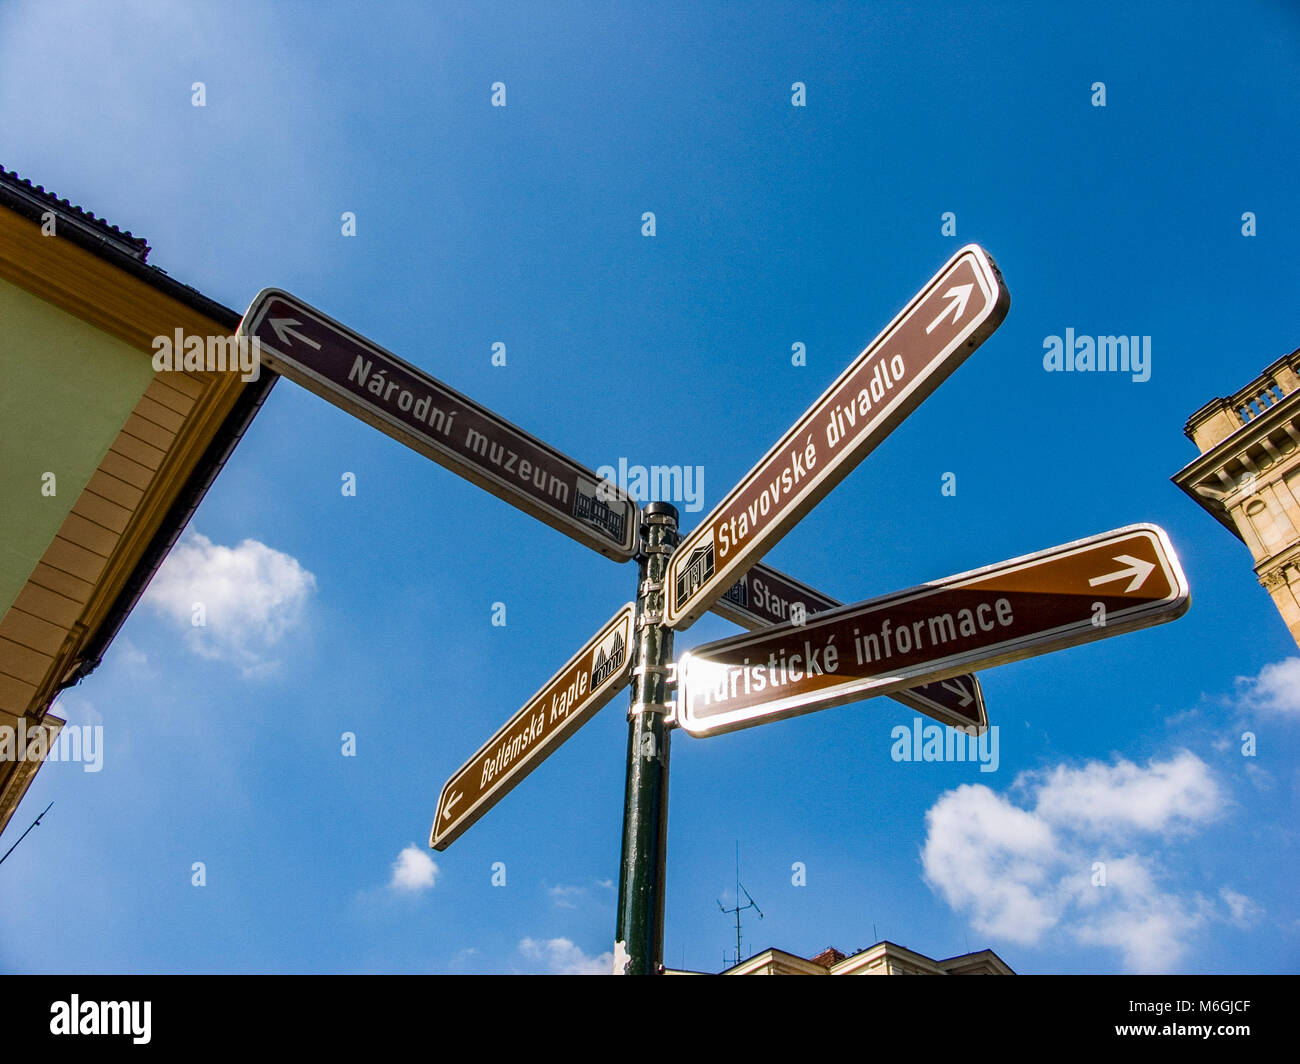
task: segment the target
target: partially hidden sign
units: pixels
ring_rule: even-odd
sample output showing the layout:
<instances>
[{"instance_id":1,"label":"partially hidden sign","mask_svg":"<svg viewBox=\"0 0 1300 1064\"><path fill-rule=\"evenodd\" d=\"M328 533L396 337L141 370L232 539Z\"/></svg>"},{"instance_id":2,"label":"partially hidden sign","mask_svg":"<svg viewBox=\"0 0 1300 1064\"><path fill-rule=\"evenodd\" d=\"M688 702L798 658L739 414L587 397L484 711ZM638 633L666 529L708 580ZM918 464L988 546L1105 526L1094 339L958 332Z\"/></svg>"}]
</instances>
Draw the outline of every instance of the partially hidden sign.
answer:
<instances>
[{"instance_id":1,"label":"partially hidden sign","mask_svg":"<svg viewBox=\"0 0 1300 1064\"><path fill-rule=\"evenodd\" d=\"M748 572L712 605L712 611L751 631L785 623L804 624L808 616L823 613L841 606L840 602L761 562ZM981 685L975 674L965 674L914 688L893 691L890 697L945 724L974 730L977 735L987 726L987 712Z\"/></svg>"}]
</instances>

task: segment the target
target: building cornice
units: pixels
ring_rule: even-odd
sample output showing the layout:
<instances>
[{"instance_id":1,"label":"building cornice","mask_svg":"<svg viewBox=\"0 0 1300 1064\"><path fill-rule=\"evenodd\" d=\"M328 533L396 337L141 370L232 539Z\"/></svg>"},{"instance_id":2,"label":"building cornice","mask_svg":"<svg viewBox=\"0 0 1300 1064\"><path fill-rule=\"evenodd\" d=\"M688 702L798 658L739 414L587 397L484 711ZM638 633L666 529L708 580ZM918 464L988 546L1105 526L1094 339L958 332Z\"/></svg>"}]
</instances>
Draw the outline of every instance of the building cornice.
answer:
<instances>
[{"instance_id":1,"label":"building cornice","mask_svg":"<svg viewBox=\"0 0 1300 1064\"><path fill-rule=\"evenodd\" d=\"M1194 485L1211 476L1231 458L1248 450L1283 425L1300 415L1300 390L1292 392L1202 454L1172 476L1171 481L1200 506L1213 516L1239 539L1243 538L1221 499L1202 495L1196 491Z\"/></svg>"}]
</instances>

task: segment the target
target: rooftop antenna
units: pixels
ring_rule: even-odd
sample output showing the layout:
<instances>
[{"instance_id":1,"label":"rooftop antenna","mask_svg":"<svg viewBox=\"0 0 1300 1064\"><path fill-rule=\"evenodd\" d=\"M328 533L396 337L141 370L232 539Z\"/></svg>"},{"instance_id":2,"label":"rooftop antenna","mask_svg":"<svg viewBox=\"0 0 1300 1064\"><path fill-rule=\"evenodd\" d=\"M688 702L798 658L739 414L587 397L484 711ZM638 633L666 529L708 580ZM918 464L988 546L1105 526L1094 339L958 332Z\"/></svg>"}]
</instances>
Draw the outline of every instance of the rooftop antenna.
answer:
<instances>
[{"instance_id":1,"label":"rooftop antenna","mask_svg":"<svg viewBox=\"0 0 1300 1064\"><path fill-rule=\"evenodd\" d=\"M740 913L747 909L754 908L761 920L765 917L739 879L738 839L736 845L736 895L737 907L730 909L725 908L718 899L719 909L724 913L734 913L736 924L736 947L735 958L733 966L739 964L741 953L741 924ZM739 906L739 896L743 892L749 903L744 906Z\"/></svg>"}]
</instances>

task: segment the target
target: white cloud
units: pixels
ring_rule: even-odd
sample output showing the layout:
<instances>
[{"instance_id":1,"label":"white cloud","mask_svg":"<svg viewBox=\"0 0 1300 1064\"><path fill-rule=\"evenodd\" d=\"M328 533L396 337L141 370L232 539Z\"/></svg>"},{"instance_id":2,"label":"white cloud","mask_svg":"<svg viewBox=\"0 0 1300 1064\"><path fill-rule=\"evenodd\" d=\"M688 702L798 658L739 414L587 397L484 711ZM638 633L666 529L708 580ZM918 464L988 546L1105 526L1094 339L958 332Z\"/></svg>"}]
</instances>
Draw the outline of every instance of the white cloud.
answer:
<instances>
[{"instance_id":1,"label":"white cloud","mask_svg":"<svg viewBox=\"0 0 1300 1064\"><path fill-rule=\"evenodd\" d=\"M1243 927L1248 926L1263 912L1262 908L1247 896L1224 885L1219 891L1219 895L1229 909L1231 922Z\"/></svg>"},{"instance_id":2,"label":"white cloud","mask_svg":"<svg viewBox=\"0 0 1300 1064\"><path fill-rule=\"evenodd\" d=\"M586 899L587 891L586 887L574 886L556 885L547 890L553 902L558 908L575 909L580 901Z\"/></svg>"},{"instance_id":3,"label":"white cloud","mask_svg":"<svg viewBox=\"0 0 1300 1064\"><path fill-rule=\"evenodd\" d=\"M1165 832L1192 827L1217 814L1225 801L1206 764L1185 749L1166 762L1152 762L1145 769L1123 759L1113 766L1094 761L1079 769L1059 765L1038 784L1036 814L1048 822L1115 835L1129 828L1151 832Z\"/></svg>"},{"instance_id":4,"label":"white cloud","mask_svg":"<svg viewBox=\"0 0 1300 1064\"><path fill-rule=\"evenodd\" d=\"M1157 972L1173 969L1186 952L1188 936L1212 914L1212 908L1200 895L1182 895L1161 884L1165 877L1157 860L1131 853L1114 854L1115 846L1139 831L1164 842L1194 829L1218 816L1226 800L1206 764L1186 750L1143 767L1122 760L1111 766L1096 761L1077 768L1058 766L1049 772L1022 774L1011 789L1027 796L1026 808L983 785L963 785L942 795L927 813L927 834L921 855L926 880L954 909L968 913L973 925L986 935L1024 945L1038 945L1065 933L1080 943L1114 948L1130 971ZM1098 861L1104 866L1105 885L1099 885Z\"/></svg>"},{"instance_id":5,"label":"white cloud","mask_svg":"<svg viewBox=\"0 0 1300 1064\"><path fill-rule=\"evenodd\" d=\"M1238 708L1251 712L1269 713L1292 718L1300 719L1300 658L1290 658L1263 667L1256 677L1238 677Z\"/></svg>"},{"instance_id":6,"label":"white cloud","mask_svg":"<svg viewBox=\"0 0 1300 1064\"><path fill-rule=\"evenodd\" d=\"M148 656L141 650L128 638L124 636L118 636L114 642L115 653L127 664L134 667L144 666L148 664Z\"/></svg>"},{"instance_id":7,"label":"white cloud","mask_svg":"<svg viewBox=\"0 0 1300 1064\"><path fill-rule=\"evenodd\" d=\"M1208 910L1200 895L1185 897L1160 889L1158 870L1154 863L1135 855L1105 859L1105 887L1094 886L1091 877L1081 881L1083 885L1076 897L1077 911L1066 914L1065 927L1080 943L1108 947L1119 951L1127 968L1135 972L1159 972L1171 970L1185 952L1187 936L1203 923Z\"/></svg>"},{"instance_id":8,"label":"white cloud","mask_svg":"<svg viewBox=\"0 0 1300 1064\"><path fill-rule=\"evenodd\" d=\"M1020 809L985 786L965 784L943 795L927 813L927 837L922 856L926 877L954 908L970 908L976 926L987 933L1019 943L1032 943L1057 922L1059 915L1056 902L1045 889L1048 868L1055 863L1058 850L1050 827L1030 813Z\"/></svg>"},{"instance_id":9,"label":"white cloud","mask_svg":"<svg viewBox=\"0 0 1300 1064\"><path fill-rule=\"evenodd\" d=\"M248 538L234 548L218 546L200 533L191 533L174 548L150 584L143 601L182 627L187 645L201 656L236 663L247 678L267 673L276 665L266 652L301 622L307 597L316 585L315 577L290 556ZM194 624L201 606L203 625Z\"/></svg>"},{"instance_id":10,"label":"white cloud","mask_svg":"<svg viewBox=\"0 0 1300 1064\"><path fill-rule=\"evenodd\" d=\"M570 975L606 975L612 972L612 952L606 952L594 957L587 955L571 941L565 938L557 938L541 941L528 937L520 941L519 949L523 956L531 960L544 962L551 974Z\"/></svg>"},{"instance_id":11,"label":"white cloud","mask_svg":"<svg viewBox=\"0 0 1300 1064\"><path fill-rule=\"evenodd\" d=\"M603 899L593 897L593 888L600 891L612 891L615 885L611 879L593 880L591 886L558 884L547 888L547 892L556 908L577 909L581 905L591 904L604 905Z\"/></svg>"},{"instance_id":12,"label":"white cloud","mask_svg":"<svg viewBox=\"0 0 1300 1064\"><path fill-rule=\"evenodd\" d=\"M438 867L428 854L415 844L411 843L401 851L392 867L392 877L389 885L391 889L409 892L416 892L432 888L438 873Z\"/></svg>"},{"instance_id":13,"label":"white cloud","mask_svg":"<svg viewBox=\"0 0 1300 1064\"><path fill-rule=\"evenodd\" d=\"M61 695L50 708L51 712L71 725L101 725L105 722L103 715L90 700L66 693Z\"/></svg>"}]
</instances>

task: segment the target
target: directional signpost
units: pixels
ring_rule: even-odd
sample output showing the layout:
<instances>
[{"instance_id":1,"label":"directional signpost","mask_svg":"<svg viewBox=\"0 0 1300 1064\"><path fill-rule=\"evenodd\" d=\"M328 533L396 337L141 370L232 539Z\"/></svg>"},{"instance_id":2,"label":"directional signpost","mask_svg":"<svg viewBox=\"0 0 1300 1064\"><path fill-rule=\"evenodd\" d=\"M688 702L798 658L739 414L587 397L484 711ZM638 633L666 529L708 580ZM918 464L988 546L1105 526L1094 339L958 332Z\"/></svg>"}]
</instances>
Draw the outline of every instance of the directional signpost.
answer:
<instances>
[{"instance_id":1,"label":"directional signpost","mask_svg":"<svg viewBox=\"0 0 1300 1064\"><path fill-rule=\"evenodd\" d=\"M821 614L804 625L785 625L708 644L683 656L678 669L678 722L690 735L707 736L798 715L922 683L935 683L977 667L981 669L1171 621L1182 615L1190 605L1187 583L1166 534L1154 525L1136 525Z\"/></svg>"},{"instance_id":2,"label":"directional signpost","mask_svg":"<svg viewBox=\"0 0 1300 1064\"><path fill-rule=\"evenodd\" d=\"M1189 606L1188 587L1166 535L1153 525L1137 525L853 605L844 605L760 563L765 553L945 380L1002 323L1010 298L993 260L976 244L958 251L690 535L678 545L676 508L661 501L641 508L622 491L563 454L296 298L273 288L259 293L241 323L239 335L255 340L271 368L497 496L608 557L638 564L638 593L447 781L437 803L429 844L440 851L453 842L625 686L631 686L621 870L614 955L614 971L645 975L661 970L670 740L674 725L705 737L885 693L945 723L977 732L988 724L976 670L1174 620ZM754 631L697 648L679 660L676 701L671 700L673 636L711 609Z\"/></svg>"},{"instance_id":3,"label":"directional signpost","mask_svg":"<svg viewBox=\"0 0 1300 1064\"><path fill-rule=\"evenodd\" d=\"M752 631L784 623L801 624L810 616L834 609L842 604L775 569L759 563L713 604L712 611ZM977 677L970 673L919 687L893 691L890 697L945 724L981 733L987 725L987 714L982 689Z\"/></svg>"},{"instance_id":4,"label":"directional signpost","mask_svg":"<svg viewBox=\"0 0 1300 1064\"><path fill-rule=\"evenodd\" d=\"M629 602L448 780L440 796L430 838L431 848L444 850L627 685L631 669L634 605Z\"/></svg>"},{"instance_id":5,"label":"directional signpost","mask_svg":"<svg viewBox=\"0 0 1300 1064\"><path fill-rule=\"evenodd\" d=\"M671 627L681 631L695 621L958 367L1002 323L1011 300L993 261L982 248L970 244L957 253L683 542L671 559L668 572L666 620Z\"/></svg>"},{"instance_id":6,"label":"directional signpost","mask_svg":"<svg viewBox=\"0 0 1300 1064\"><path fill-rule=\"evenodd\" d=\"M621 562L633 558L640 512L634 500L589 469L288 293L268 288L259 293L240 324L240 335L257 339L265 361L279 373L513 505L605 555Z\"/></svg>"}]
</instances>

